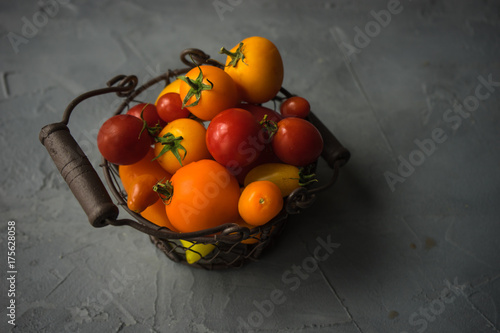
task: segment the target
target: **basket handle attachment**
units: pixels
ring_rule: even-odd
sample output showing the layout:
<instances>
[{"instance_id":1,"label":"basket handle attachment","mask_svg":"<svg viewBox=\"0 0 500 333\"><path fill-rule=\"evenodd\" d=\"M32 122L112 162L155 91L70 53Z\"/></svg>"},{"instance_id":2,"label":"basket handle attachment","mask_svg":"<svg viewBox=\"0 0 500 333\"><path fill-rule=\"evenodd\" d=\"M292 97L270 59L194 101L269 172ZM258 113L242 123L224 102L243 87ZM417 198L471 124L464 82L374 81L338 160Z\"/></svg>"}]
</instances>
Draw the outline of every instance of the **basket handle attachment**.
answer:
<instances>
[{"instance_id":1,"label":"basket handle attachment","mask_svg":"<svg viewBox=\"0 0 500 333\"><path fill-rule=\"evenodd\" d=\"M112 201L100 178L83 151L71 134L67 125L72 111L79 103L91 97L114 92L121 97L126 96L134 90L138 81L137 77L133 76L125 76L121 75L114 78L107 83L108 87L87 92L74 99L68 106L65 111L61 122L50 124L42 128L39 137L40 142L44 145L58 170L85 212L92 227L102 227L107 225L109 219L113 220L117 218L119 212L118 208Z\"/></svg>"},{"instance_id":2,"label":"basket handle attachment","mask_svg":"<svg viewBox=\"0 0 500 333\"><path fill-rule=\"evenodd\" d=\"M285 204L285 208L288 214L297 214L312 205L315 199L315 193L325 190L333 185L336 181L341 167L349 161L351 155L349 150L345 148L325 124L311 111L307 118L319 131L323 139L324 144L321 156L326 162L333 172L332 176L328 182L320 187L310 188L301 187L293 191L288 197ZM284 88L281 88L280 91L285 97L276 97L275 100L282 102L286 99L295 96Z\"/></svg>"}]
</instances>

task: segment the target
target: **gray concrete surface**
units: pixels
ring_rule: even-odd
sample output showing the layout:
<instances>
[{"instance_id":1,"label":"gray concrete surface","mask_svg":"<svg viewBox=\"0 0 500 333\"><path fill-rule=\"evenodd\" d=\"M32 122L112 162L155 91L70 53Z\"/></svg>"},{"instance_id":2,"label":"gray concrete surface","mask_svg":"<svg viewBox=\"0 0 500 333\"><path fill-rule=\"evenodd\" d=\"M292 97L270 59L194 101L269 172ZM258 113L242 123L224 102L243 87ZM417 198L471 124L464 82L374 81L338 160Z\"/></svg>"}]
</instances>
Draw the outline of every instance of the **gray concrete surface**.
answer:
<instances>
[{"instance_id":1,"label":"gray concrete surface","mask_svg":"<svg viewBox=\"0 0 500 333\"><path fill-rule=\"evenodd\" d=\"M407 0L255 1L115 1L54 0L46 1L0 2L0 52L1 238L1 331L26 332L350 332L500 332L500 241L499 207L500 5L498 1ZM195 46L216 57L220 46L230 46L251 35L262 35L276 43L285 61L285 87L308 98L317 114L354 155L334 187L320 195L313 208L291 218L277 246L258 262L233 271L208 272L172 263L151 244L147 236L126 227L92 228L38 140L40 127L59 120L66 105L79 94L102 86L116 74L136 74L142 82L169 68L183 67L177 57L182 49ZM100 161L95 142L98 128L118 103L113 95L92 99L76 111L69 125L73 134L96 167ZM307 266L321 238L339 244L317 267ZM15 269L8 268L8 221L15 221ZM15 301L15 327L8 323L10 301ZM307 273L296 267L314 267Z\"/></svg>"}]
</instances>

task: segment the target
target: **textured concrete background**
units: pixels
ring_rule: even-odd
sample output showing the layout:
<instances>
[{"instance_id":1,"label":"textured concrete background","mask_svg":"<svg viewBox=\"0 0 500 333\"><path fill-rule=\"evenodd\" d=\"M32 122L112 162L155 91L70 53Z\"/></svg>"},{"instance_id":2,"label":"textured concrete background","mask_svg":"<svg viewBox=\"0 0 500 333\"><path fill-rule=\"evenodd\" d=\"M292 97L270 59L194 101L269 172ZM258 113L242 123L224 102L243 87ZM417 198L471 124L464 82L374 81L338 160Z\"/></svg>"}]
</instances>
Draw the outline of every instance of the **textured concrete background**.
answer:
<instances>
[{"instance_id":1,"label":"textured concrete background","mask_svg":"<svg viewBox=\"0 0 500 333\"><path fill-rule=\"evenodd\" d=\"M0 1L0 93L1 275L1 331L24 332L294 332L500 332L500 241L499 207L500 153L498 148L500 117L500 5L498 1L417 0L252 1L248 0L190 1ZM142 82L170 68L183 67L177 57L182 49L196 46L220 60L217 50L222 46L231 47L245 37L259 34L272 40L281 51L285 65L284 87L309 99L315 112L354 155L335 186L320 196L312 209L291 218L279 244L260 261L236 270L208 272L172 263L151 244L147 236L128 228L92 228L38 140L40 127L59 120L67 104L80 93L101 87L116 74L136 74ZM98 128L118 104L115 96L103 96L87 101L76 110L69 124L73 134L96 167L100 161L95 142ZM15 283L8 280L8 221L15 221ZM337 244L316 269L309 260L322 241ZM15 300L15 329L8 323L9 301Z\"/></svg>"}]
</instances>

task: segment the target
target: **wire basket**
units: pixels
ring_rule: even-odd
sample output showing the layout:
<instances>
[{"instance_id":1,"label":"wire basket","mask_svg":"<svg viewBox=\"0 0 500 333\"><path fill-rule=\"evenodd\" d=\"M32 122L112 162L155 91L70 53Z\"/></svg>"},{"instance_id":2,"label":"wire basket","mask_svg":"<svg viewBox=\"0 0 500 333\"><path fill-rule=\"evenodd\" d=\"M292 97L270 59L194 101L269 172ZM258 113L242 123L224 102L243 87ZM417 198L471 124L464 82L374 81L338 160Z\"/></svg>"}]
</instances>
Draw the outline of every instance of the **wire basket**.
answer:
<instances>
[{"instance_id":1,"label":"wire basket","mask_svg":"<svg viewBox=\"0 0 500 333\"><path fill-rule=\"evenodd\" d=\"M128 226L149 235L152 243L168 257L175 262L210 270L237 267L258 259L266 249L275 243L286 224L287 218L290 214L297 214L312 205L317 193L331 187L338 178L340 168L349 160L350 154L323 123L311 112L308 117L309 121L317 127L323 137L324 148L321 156L332 170L332 176L328 182L317 187L300 187L287 196L282 211L268 223L251 229L231 223L195 232L180 233L161 227L127 208L127 197L119 178L118 167L103 158L101 165L105 181L117 204L115 204L101 179L86 156L70 133L68 125L71 114L77 105L89 98L104 94L115 93L124 100L113 115L120 114L132 103L137 102L137 97L149 88L163 82L167 85L178 76L186 73L194 67L203 64L224 67L199 49L186 49L180 54L180 59L187 67L169 71L150 80L138 87L138 80L136 76L119 75L108 82L105 88L90 91L75 98L64 111L62 121L47 125L40 132L39 139L46 148L54 163L85 212L92 226L96 227L113 226ZM279 102L294 95L282 88L274 100ZM118 219L119 212L118 205L127 211L132 218ZM201 253L198 244L208 245L211 250L207 253ZM193 257L197 258L195 262L188 260Z\"/></svg>"}]
</instances>

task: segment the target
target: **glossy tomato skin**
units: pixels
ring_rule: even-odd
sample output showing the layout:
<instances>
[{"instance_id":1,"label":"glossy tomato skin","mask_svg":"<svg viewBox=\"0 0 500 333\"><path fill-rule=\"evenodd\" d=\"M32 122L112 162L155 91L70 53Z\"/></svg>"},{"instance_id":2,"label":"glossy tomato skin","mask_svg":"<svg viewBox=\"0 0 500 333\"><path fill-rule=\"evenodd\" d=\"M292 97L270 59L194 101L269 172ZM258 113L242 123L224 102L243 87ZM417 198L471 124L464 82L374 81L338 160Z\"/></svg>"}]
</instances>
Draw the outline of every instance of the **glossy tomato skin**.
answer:
<instances>
[{"instance_id":1,"label":"glossy tomato skin","mask_svg":"<svg viewBox=\"0 0 500 333\"><path fill-rule=\"evenodd\" d=\"M283 62L280 53L274 44L265 37L254 36L244 39L229 51L233 53L236 52L241 42L242 44L241 51L245 58L237 62L236 66L230 65L232 59L229 55L226 61L226 65L224 69L235 81L242 100L251 103L257 104L264 103L272 99L279 91L283 82L284 72Z\"/></svg>"},{"instance_id":2,"label":"glossy tomato skin","mask_svg":"<svg viewBox=\"0 0 500 333\"><path fill-rule=\"evenodd\" d=\"M171 175L162 168L156 160L153 160L155 156L153 148L150 148L145 156L139 161L130 165L123 165L119 166L119 177L127 194L132 192L135 180L144 175L152 175L159 181L165 181L170 179ZM165 206L162 200L157 200L156 202L141 212L141 216L145 218L159 226L166 227L173 231L177 231L170 222L165 211Z\"/></svg>"},{"instance_id":3,"label":"glossy tomato skin","mask_svg":"<svg viewBox=\"0 0 500 333\"><path fill-rule=\"evenodd\" d=\"M152 143L152 138L147 131L143 131L143 122L135 116L124 114L120 114L112 117L105 121L98 132L97 141L98 148L103 157L111 163L119 165L127 165L135 163L143 158L147 153Z\"/></svg>"},{"instance_id":4,"label":"glossy tomato skin","mask_svg":"<svg viewBox=\"0 0 500 333\"><path fill-rule=\"evenodd\" d=\"M155 203L159 200L158 194L153 190L153 186L159 181L154 175L148 174L143 174L134 179L132 184L127 193L127 204L128 208L134 212L139 213L143 212L147 208Z\"/></svg>"},{"instance_id":5,"label":"glossy tomato skin","mask_svg":"<svg viewBox=\"0 0 500 333\"><path fill-rule=\"evenodd\" d=\"M294 96L287 99L281 104L280 108L280 112L283 117L297 117L305 119L310 112L310 105L308 101L304 98L299 96Z\"/></svg>"},{"instance_id":6,"label":"glossy tomato skin","mask_svg":"<svg viewBox=\"0 0 500 333\"><path fill-rule=\"evenodd\" d=\"M202 123L190 118L181 118L173 121L168 124L163 128L158 137L161 137L170 132L175 137L182 137L180 144L187 150L178 149L182 164L178 160L175 156L172 151L168 151L156 159L161 166L170 174L174 174L181 167L197 160L212 158L207 148L205 139L206 137L206 130ZM156 142L154 148L156 157L159 156L164 146L159 142Z\"/></svg>"},{"instance_id":7,"label":"glossy tomato skin","mask_svg":"<svg viewBox=\"0 0 500 333\"><path fill-rule=\"evenodd\" d=\"M246 223L255 226L260 226L268 222L277 215L283 207L283 199L281 191L277 185L270 181L264 180L260 180L251 183L246 186L242 192L238 204L239 214Z\"/></svg>"},{"instance_id":8,"label":"glossy tomato skin","mask_svg":"<svg viewBox=\"0 0 500 333\"><path fill-rule=\"evenodd\" d=\"M323 149L323 140L321 135L317 128L308 121L300 118L292 117L281 120L277 125L278 128L272 139L272 146L275 153L282 162L296 166L305 166L315 161L320 156Z\"/></svg>"},{"instance_id":9,"label":"glossy tomato skin","mask_svg":"<svg viewBox=\"0 0 500 333\"><path fill-rule=\"evenodd\" d=\"M243 109L236 108L232 108L223 111L213 118L207 129L206 140L208 150L216 161L230 169L240 168L249 165L257 159L265 146L261 133L261 128L255 118L250 112Z\"/></svg>"},{"instance_id":10,"label":"glossy tomato skin","mask_svg":"<svg viewBox=\"0 0 500 333\"><path fill-rule=\"evenodd\" d=\"M280 189L284 198L296 189L300 187L299 181L300 177L300 171L298 167L292 165L280 163L265 163L257 166L248 172L244 180L244 186L246 186L253 182L263 180L270 181L277 185Z\"/></svg>"},{"instance_id":11,"label":"glossy tomato skin","mask_svg":"<svg viewBox=\"0 0 500 333\"><path fill-rule=\"evenodd\" d=\"M172 176L171 181L173 188L173 194L170 201L165 207L166 213L173 226L180 232L192 232L214 227L222 224L235 222L238 218L238 202L240 193L240 189L237 181L223 166L213 160L201 160L196 162L193 162L180 169Z\"/></svg>"},{"instance_id":12,"label":"glossy tomato skin","mask_svg":"<svg viewBox=\"0 0 500 333\"><path fill-rule=\"evenodd\" d=\"M140 119L141 119L141 112L143 118L146 122L149 127L153 127L157 126L164 127L167 123L161 119L158 113L155 105L147 103L141 103L134 106L127 111L127 114L132 115Z\"/></svg>"},{"instance_id":13,"label":"glossy tomato skin","mask_svg":"<svg viewBox=\"0 0 500 333\"><path fill-rule=\"evenodd\" d=\"M191 69L185 76L193 80L196 80L201 71L203 75L203 83L206 85L213 85L212 89L202 91L197 106L189 106L196 101L196 97L192 96L185 104L186 108L194 115L199 118L206 121L210 120L223 110L234 107L239 101L239 97L236 85L230 76L220 68L208 65L204 65ZM183 101L191 88L187 82L181 81L180 86L180 96Z\"/></svg>"},{"instance_id":14,"label":"glossy tomato skin","mask_svg":"<svg viewBox=\"0 0 500 333\"><path fill-rule=\"evenodd\" d=\"M157 111L159 116L164 122L164 123L168 123L174 120L182 118L187 118L190 114L188 109L182 107L182 101L179 94L172 92L168 92L170 93L163 94L158 100L156 104Z\"/></svg>"}]
</instances>

